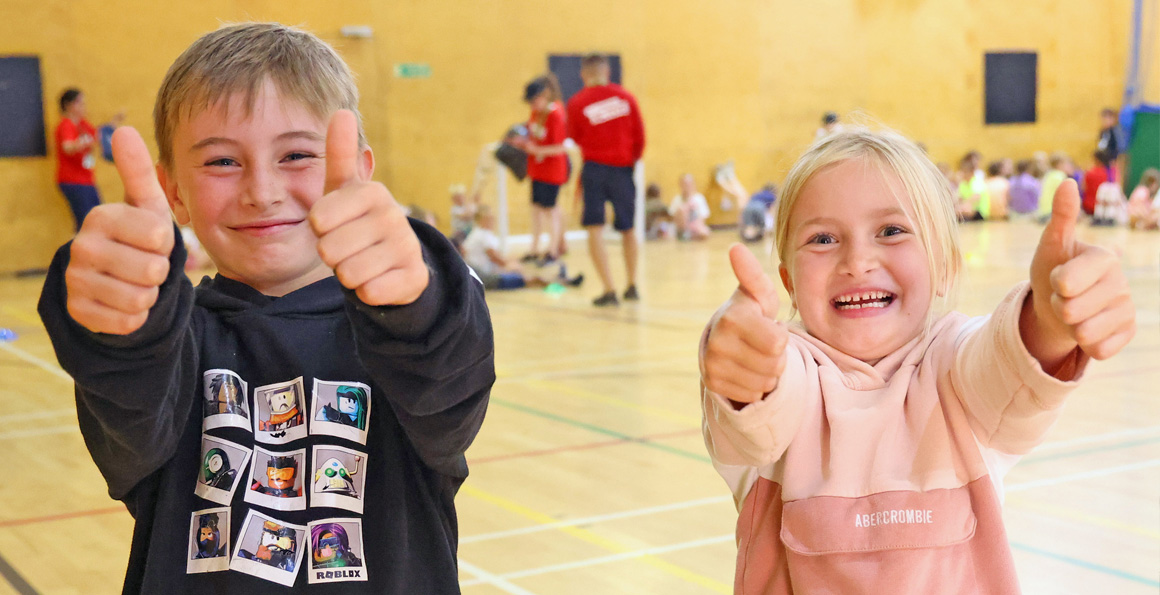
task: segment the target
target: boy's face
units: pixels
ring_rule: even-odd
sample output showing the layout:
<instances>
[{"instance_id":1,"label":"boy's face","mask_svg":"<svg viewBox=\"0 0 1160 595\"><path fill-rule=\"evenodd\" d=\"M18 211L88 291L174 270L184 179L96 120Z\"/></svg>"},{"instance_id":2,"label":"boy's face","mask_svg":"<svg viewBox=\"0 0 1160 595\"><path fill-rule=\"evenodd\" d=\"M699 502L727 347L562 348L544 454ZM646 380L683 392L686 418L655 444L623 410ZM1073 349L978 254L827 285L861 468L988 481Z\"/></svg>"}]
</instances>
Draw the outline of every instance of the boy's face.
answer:
<instances>
[{"instance_id":1,"label":"boy's face","mask_svg":"<svg viewBox=\"0 0 1160 595\"><path fill-rule=\"evenodd\" d=\"M269 80L258 94L247 117L243 94L234 95L197 113L193 118L180 120L174 131L172 172L158 165L158 174L178 223L190 225L223 276L248 284L266 295L282 295L334 274L318 257L317 239L306 218L312 206L322 195L325 178L325 137L328 123L316 117L298 101L284 100ZM369 148L364 148L360 161L360 176L369 181L374 162Z\"/></svg>"},{"instance_id":2,"label":"boy's face","mask_svg":"<svg viewBox=\"0 0 1160 595\"><path fill-rule=\"evenodd\" d=\"M819 171L804 185L790 215L788 240L791 244L789 260L780 266L782 280L799 311L805 329L815 337L849 355L872 364L921 334L931 305L932 284L925 250L915 230L913 209L905 198L900 179L884 179L876 167L860 159L845 161Z\"/></svg>"}]
</instances>

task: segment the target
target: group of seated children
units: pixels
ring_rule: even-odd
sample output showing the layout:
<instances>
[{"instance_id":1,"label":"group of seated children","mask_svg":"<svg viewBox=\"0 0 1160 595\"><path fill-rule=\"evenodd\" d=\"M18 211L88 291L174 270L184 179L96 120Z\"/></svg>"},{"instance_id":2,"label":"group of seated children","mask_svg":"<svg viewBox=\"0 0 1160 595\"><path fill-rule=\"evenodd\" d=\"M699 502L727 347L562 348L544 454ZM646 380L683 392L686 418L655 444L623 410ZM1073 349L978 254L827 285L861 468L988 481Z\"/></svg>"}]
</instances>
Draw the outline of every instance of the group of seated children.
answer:
<instances>
[{"instance_id":1,"label":"group of seated children","mask_svg":"<svg viewBox=\"0 0 1160 595\"><path fill-rule=\"evenodd\" d=\"M647 239L662 239L674 237L680 240L703 240L709 237L710 230L707 221L711 213L707 200L697 189L693 175L686 173L679 178L679 192L668 205L664 203L660 186L654 183L649 184L646 190L645 211L645 228ZM739 224L741 238L748 242L761 240L772 226L772 207L776 200L776 187L770 182L751 197L741 210Z\"/></svg>"},{"instance_id":2,"label":"group of seated children","mask_svg":"<svg viewBox=\"0 0 1160 595\"><path fill-rule=\"evenodd\" d=\"M1091 224L1099 226L1128 225L1133 228L1155 229L1160 218L1160 203L1156 198L1160 172L1151 168L1145 171L1129 200L1121 188L1116 167L1106 151L1098 150L1093 153L1093 162L1088 170L1080 170L1065 153L1057 152L1049 156L1039 151L1032 158L1015 163L1007 157L989 163L985 174L981 166L981 155L976 151L970 151L960 160L957 170L941 167L952 188L956 190L956 213L961 221L1001 220L1025 215L1043 223L1050 217L1053 195L1062 182L1069 178L1075 180L1080 191L1082 212L1091 217Z\"/></svg>"}]
</instances>

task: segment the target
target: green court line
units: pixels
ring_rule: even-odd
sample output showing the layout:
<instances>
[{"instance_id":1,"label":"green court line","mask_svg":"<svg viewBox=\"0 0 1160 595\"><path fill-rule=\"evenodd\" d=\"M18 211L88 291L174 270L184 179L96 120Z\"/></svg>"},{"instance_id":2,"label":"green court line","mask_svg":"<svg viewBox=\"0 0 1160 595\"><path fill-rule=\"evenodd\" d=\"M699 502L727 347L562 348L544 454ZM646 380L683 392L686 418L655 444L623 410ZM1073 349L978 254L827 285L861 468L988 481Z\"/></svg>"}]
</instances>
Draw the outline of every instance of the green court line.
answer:
<instances>
[{"instance_id":1,"label":"green court line","mask_svg":"<svg viewBox=\"0 0 1160 595\"><path fill-rule=\"evenodd\" d=\"M1067 563L1076 566L1091 570L1148 586L1160 588L1160 581L1080 559L1052 552L1017 542L1010 542L1013 548Z\"/></svg>"},{"instance_id":2,"label":"green court line","mask_svg":"<svg viewBox=\"0 0 1160 595\"><path fill-rule=\"evenodd\" d=\"M706 463L711 463L710 458L706 455L699 454L663 444L646 440L592 424L502 399L491 397L491 403L511 409L593 432L649 447L694 460Z\"/></svg>"}]
</instances>

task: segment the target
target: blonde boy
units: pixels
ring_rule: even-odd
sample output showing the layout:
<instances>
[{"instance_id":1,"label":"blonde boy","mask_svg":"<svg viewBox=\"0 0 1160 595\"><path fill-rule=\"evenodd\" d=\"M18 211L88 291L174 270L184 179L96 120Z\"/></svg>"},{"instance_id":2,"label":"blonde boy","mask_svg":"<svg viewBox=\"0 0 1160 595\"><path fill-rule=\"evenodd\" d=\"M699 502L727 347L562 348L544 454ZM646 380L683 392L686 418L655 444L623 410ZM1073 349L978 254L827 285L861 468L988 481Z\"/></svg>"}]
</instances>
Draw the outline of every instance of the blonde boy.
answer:
<instances>
[{"instance_id":1,"label":"blonde boy","mask_svg":"<svg viewBox=\"0 0 1160 595\"><path fill-rule=\"evenodd\" d=\"M57 252L39 308L62 365L75 378L80 428L113 498L123 501L137 520L124 592L257 593L334 589L344 593L457 593L455 493L468 473L463 454L481 424L494 374L491 326L481 291L451 245L431 227L409 220L384 186L370 181L375 159L360 130L356 88L349 70L332 48L308 33L272 23L226 26L199 39L178 58L162 83L154 113L160 159L155 169L138 133L123 127L114 137L115 160L126 189L126 202L95 208L73 242ZM255 492L243 478L269 457L293 458L299 471L286 477L305 492L301 498L269 498ZM184 247L175 240L171 211L179 224L191 226L219 271L194 289L183 274ZM334 544L312 543L310 527L323 523L343 526L357 566L326 570L312 554ZM241 411L203 416L199 405L224 378L242 387L246 405ZM346 496L321 493L311 479L332 459L358 471ZM352 390L366 393L354 425L330 422L318 413ZM222 545L218 556L206 556L198 541L199 519L216 514ZM265 395L296 394L298 414L275 425ZM236 478L231 485L203 486L200 478L224 471L211 452L227 453ZM267 544L268 527L277 527L277 544Z\"/></svg>"}]
</instances>

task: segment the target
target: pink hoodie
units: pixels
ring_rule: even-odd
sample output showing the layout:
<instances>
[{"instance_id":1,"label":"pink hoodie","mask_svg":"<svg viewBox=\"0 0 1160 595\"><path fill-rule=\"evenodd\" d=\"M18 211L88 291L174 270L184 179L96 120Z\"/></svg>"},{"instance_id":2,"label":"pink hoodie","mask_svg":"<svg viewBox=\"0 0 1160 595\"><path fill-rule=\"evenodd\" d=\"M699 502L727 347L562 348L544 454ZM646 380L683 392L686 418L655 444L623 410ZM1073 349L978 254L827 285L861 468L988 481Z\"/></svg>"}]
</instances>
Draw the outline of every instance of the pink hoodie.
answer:
<instances>
[{"instance_id":1,"label":"pink hoodie","mask_svg":"<svg viewBox=\"0 0 1160 595\"><path fill-rule=\"evenodd\" d=\"M1076 385L1089 358L1078 351L1057 375L1066 382L1045 374L1019 337L1019 314L1029 288L1025 283L1011 292L990 317L969 318L961 313L945 314L930 330L872 366L829 347L799 328L791 327L786 366L776 391L738 411L725 399L703 388L704 438L717 470L731 487L740 513L737 528L738 553L735 594L833 593L852 594L1019 593L1019 588L1001 517L1002 477L1018 459L1038 444L1059 415L1065 397Z\"/></svg>"}]
</instances>

